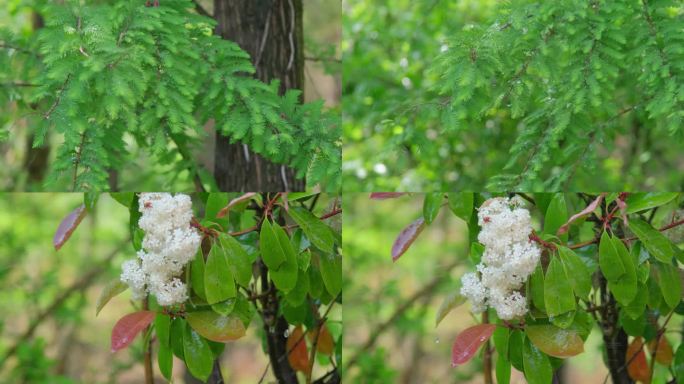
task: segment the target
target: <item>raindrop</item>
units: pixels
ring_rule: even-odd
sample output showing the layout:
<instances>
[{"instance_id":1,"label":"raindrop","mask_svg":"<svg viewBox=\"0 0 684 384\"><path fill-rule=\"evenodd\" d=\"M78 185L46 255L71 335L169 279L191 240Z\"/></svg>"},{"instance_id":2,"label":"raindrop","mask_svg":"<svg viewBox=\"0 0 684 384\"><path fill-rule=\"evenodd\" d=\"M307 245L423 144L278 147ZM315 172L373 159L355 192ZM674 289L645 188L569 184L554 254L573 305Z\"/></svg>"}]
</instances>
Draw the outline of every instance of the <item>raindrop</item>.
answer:
<instances>
[{"instance_id":1,"label":"raindrop","mask_svg":"<svg viewBox=\"0 0 684 384\"><path fill-rule=\"evenodd\" d=\"M440 342L440 341L439 337L436 337L434 341L435 341L436 344L439 344Z\"/></svg>"},{"instance_id":2,"label":"raindrop","mask_svg":"<svg viewBox=\"0 0 684 384\"><path fill-rule=\"evenodd\" d=\"M283 338L288 338L290 334L290 333L289 329L286 329L283 335L285 337Z\"/></svg>"}]
</instances>

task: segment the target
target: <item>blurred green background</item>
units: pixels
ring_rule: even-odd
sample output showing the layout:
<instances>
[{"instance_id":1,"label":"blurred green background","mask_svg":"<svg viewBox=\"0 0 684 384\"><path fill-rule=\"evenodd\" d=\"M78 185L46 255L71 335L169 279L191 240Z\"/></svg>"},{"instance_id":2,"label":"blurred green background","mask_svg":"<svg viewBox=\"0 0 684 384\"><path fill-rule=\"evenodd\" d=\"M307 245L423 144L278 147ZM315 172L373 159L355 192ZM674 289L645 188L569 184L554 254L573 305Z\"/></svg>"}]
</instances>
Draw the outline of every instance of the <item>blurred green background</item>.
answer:
<instances>
[{"instance_id":1,"label":"blurred green background","mask_svg":"<svg viewBox=\"0 0 684 384\"><path fill-rule=\"evenodd\" d=\"M509 158L508 153L518 134L521 119L512 119L507 109L501 108L493 118L481 121L472 115L471 126L446 132L444 128L450 124L441 112L446 98L435 91L442 75L431 69L436 57L447 48L451 38L458 32L473 25L491 23L498 9L511 2L488 0L384 0L362 1L344 0L343 5L343 29L342 48L344 85L343 90L343 171L345 191L435 191L454 190L483 191L488 179L501 173ZM569 190L584 190L650 189L659 186L680 186L684 163L680 149L670 143L675 139L654 128L637 135L634 126L655 127L641 112L618 119L619 132L611 143L596 147L598 160L587 169L577 172ZM560 166L547 170L550 175L561 171ZM534 184L534 189L544 191L540 186Z\"/></svg>"},{"instance_id":2,"label":"blurred green background","mask_svg":"<svg viewBox=\"0 0 684 384\"><path fill-rule=\"evenodd\" d=\"M435 328L435 315L445 297L459 288L460 275L473 268L469 260L467 246L468 232L467 225L444 207L434 222L426 228L405 254L393 264L390 251L396 236L410 223L422 215L423 194L387 200L370 200L368 193L346 193L344 197L345 209L343 228L343 241L345 254L343 291L345 295L344 322L345 341L344 348L344 381L350 383L482 383L482 361L479 355L467 364L456 368L451 368L451 346L458 332L479 322L470 312L470 307L467 303L453 310ZM585 346L585 353L569 359L566 372L567 383L602 383L607 372L602 360L600 331L594 329ZM526 383L521 373L514 372L510 383ZM373 338L377 338L373 344L367 344Z\"/></svg>"},{"instance_id":3,"label":"blurred green background","mask_svg":"<svg viewBox=\"0 0 684 384\"><path fill-rule=\"evenodd\" d=\"M341 27L341 9L340 0L303 0L304 13L305 67L305 101L324 99L327 107L338 113L341 96L341 77L340 44L342 32ZM28 179L27 153L32 141L30 134L32 130L31 116L19 112L11 100L7 105L0 105L0 128L0 132L9 131L8 137L0 137L0 161L3 165L0 169L0 191L22 191L45 190L44 186ZM195 191L192 176L187 170L178 171L177 167L160 165L144 151L139 148L131 137L126 139L130 147L129 168L137 172L121 172L118 189L125 191L158 190ZM35 8L46 0L0 0L0 40L2 40L2 30L6 29L30 39L32 35L32 15ZM206 128L207 134L194 152L196 162L211 172L214 160L214 138L213 127L209 123ZM62 141L62 136L54 134L47 137L51 147L49 165L55 154L55 149ZM0 75L0 94L7 90L8 84L23 80ZM197 0L209 13L213 12L213 0ZM70 189L65 185L52 185L48 190L61 191ZM11 65L9 61L0 56L0 65ZM11 63L18 64L16 58ZM16 74L22 73L18 68Z\"/></svg>"}]
</instances>

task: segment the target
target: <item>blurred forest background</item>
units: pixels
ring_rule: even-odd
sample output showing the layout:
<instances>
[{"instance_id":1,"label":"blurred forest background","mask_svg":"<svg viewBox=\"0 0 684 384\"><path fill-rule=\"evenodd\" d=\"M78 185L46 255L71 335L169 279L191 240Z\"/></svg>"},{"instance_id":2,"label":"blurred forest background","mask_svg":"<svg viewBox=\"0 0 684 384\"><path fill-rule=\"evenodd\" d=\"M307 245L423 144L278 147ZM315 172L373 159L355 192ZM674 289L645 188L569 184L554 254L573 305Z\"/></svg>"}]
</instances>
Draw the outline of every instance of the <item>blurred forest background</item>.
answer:
<instances>
[{"instance_id":1,"label":"blurred forest background","mask_svg":"<svg viewBox=\"0 0 684 384\"><path fill-rule=\"evenodd\" d=\"M457 333L480 321L471 315L468 303L454 309L435 328L435 315L446 296L458 289L460 278L469 268L467 243L468 235L467 225L444 208L439 215L401 258L399 262L393 263L390 251L396 236L410 223L422 215L423 194L388 200L370 200L369 194L345 193L344 198L345 210L343 226L343 241L345 254L343 290L346 298L344 313L344 377L346 382L355 383L391 382L396 383L482 383L482 361L480 353L467 365L451 368L451 348ZM594 330L585 344L585 353L567 360L566 377L568 383L602 383L607 373L602 360L600 331ZM524 375L514 370L510 383L525 383Z\"/></svg>"},{"instance_id":2,"label":"blurred forest background","mask_svg":"<svg viewBox=\"0 0 684 384\"><path fill-rule=\"evenodd\" d=\"M305 101L324 100L327 107L334 111L340 112L341 80L340 42L342 33L341 26L341 9L340 0L303 0L304 13L305 67ZM31 181L28 176L31 164L27 159L27 152L31 145L32 139L26 126L30 120L23 116L0 115L0 125L8 126L9 138L0 141L0 162L4 163L0 170L0 191L19 191L42 190L42 181ZM137 166L138 172L130 172L122 173L118 189L123 191L158 190L191 191L195 190L192 177L188 171L182 171L170 177L169 173L174 167L160 165L142 150L136 147L134 140L129 140L132 149L129 161ZM20 33L27 37L33 34L33 16L36 5L42 0L0 0L0 31L7 29L15 33ZM195 150L194 156L203 167L209 170L214 168L214 157L215 137L212 124L207 124L206 128L207 134L201 146ZM197 0L209 13L213 13L213 0ZM63 140L57 135L51 135L49 141L52 147L56 146ZM7 79L0 77L0 88L10 86L15 79ZM55 156L54 150L49 152L51 160Z\"/></svg>"},{"instance_id":3,"label":"blurred forest background","mask_svg":"<svg viewBox=\"0 0 684 384\"><path fill-rule=\"evenodd\" d=\"M444 74L431 70L437 56L448 49L452 37L458 32L475 25L490 25L498 9L510 2L490 0L395 0L351 1L343 1L343 34L342 47L344 87L343 92L343 172L346 191L398 191L483 190L488 179L501 173L509 158L509 151L519 133L521 119L512 119L507 109L501 108L480 124L459 129L445 130L450 124L440 111L445 107L445 97L436 92ZM638 126L650 127L654 124L641 112L622 117L616 124L622 128L612 144L596 146L598 159L592 171L577 172L571 190L604 190L603 186L621 186L625 189L640 187L649 188L659 185L679 185L684 164L680 150L669 143L674 139L652 128L639 131ZM556 167L548 171L556 175L563 170Z\"/></svg>"}]
</instances>

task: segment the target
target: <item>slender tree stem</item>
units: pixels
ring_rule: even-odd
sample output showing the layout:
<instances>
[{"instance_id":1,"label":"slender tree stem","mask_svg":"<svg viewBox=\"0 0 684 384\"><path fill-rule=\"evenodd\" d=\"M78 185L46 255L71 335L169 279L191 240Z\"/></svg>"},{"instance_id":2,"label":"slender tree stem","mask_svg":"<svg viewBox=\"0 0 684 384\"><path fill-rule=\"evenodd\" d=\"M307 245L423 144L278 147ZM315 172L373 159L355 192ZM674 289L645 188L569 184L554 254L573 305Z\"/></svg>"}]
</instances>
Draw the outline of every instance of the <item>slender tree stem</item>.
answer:
<instances>
[{"instance_id":1,"label":"slender tree stem","mask_svg":"<svg viewBox=\"0 0 684 384\"><path fill-rule=\"evenodd\" d=\"M490 342L491 341L487 340L484 345L483 366L484 384L493 384L492 371L492 352L490 348ZM488 324L489 320L488 311L484 311L482 314L482 324Z\"/></svg>"}]
</instances>

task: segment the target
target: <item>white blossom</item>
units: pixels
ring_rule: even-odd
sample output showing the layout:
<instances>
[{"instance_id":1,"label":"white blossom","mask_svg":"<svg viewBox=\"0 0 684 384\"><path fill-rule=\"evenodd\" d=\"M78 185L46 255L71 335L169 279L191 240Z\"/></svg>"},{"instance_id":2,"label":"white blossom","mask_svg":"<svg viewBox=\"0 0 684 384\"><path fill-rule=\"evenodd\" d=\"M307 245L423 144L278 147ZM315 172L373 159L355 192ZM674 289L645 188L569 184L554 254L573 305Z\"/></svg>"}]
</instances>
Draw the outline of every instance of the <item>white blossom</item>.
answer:
<instances>
[{"instance_id":1,"label":"white blossom","mask_svg":"<svg viewBox=\"0 0 684 384\"><path fill-rule=\"evenodd\" d=\"M145 233L142 243L143 250L138 251L136 259L126 261L122 266L121 281L129 285L133 293L133 299L141 299L148 293L153 294L160 305L165 306L181 303L187 300L188 295L186 285L177 277L182 271L184 266L194 258L201 241L200 235L196 229L190 226L192 215L192 202L188 195L178 194L174 196L167 193L142 193L139 198L139 209L142 214L138 224Z\"/></svg>"},{"instance_id":2,"label":"white blossom","mask_svg":"<svg viewBox=\"0 0 684 384\"><path fill-rule=\"evenodd\" d=\"M501 319L507 320L525 315L528 311L526 298L518 291L534 271L539 262L541 251L537 244L529 240L529 236L532 231L531 218L528 210L522 207L525 202L517 196L513 198L495 198L487 200L478 210L478 222L482 229L477 238L485 247L481 262L477 267L478 274L472 273L465 274L462 278L462 287L460 292L471 301L474 313L483 312L489 306L493 307Z\"/></svg>"}]
</instances>

